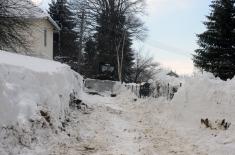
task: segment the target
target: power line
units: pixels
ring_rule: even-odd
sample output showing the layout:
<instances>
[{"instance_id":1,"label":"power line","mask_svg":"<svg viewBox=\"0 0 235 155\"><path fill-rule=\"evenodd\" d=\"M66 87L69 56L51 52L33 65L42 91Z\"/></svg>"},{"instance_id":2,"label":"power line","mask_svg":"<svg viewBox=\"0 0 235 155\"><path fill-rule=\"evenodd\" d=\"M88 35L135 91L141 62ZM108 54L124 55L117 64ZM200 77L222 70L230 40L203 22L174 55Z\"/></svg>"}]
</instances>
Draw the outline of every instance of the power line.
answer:
<instances>
[{"instance_id":1,"label":"power line","mask_svg":"<svg viewBox=\"0 0 235 155\"><path fill-rule=\"evenodd\" d=\"M175 47L173 46L167 45L158 41L151 40L150 42L144 42L144 44L148 44L148 45L157 49L159 49L165 51L169 53L173 53L174 54L183 56L188 57L192 57L190 56L194 53L193 52L188 50L177 48L179 47Z\"/></svg>"}]
</instances>

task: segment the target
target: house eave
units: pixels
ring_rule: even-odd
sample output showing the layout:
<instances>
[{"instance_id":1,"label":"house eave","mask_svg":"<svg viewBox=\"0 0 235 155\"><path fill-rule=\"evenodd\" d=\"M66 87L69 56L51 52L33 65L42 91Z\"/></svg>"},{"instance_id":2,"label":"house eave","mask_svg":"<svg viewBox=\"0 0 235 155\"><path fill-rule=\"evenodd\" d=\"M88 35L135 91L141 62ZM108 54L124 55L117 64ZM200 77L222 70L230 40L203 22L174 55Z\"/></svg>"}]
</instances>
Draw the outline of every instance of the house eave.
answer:
<instances>
[{"instance_id":1,"label":"house eave","mask_svg":"<svg viewBox=\"0 0 235 155\"><path fill-rule=\"evenodd\" d=\"M55 27L57 31L60 31L61 29L55 21L49 16L47 16L46 19Z\"/></svg>"}]
</instances>

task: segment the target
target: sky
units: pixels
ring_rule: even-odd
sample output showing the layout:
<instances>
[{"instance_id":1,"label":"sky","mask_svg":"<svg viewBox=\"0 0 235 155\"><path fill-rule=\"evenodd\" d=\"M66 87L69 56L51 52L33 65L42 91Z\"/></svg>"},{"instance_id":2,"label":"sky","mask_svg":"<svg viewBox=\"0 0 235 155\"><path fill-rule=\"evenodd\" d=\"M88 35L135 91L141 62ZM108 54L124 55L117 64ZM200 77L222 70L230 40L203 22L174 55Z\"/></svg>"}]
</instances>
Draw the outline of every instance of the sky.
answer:
<instances>
[{"instance_id":1,"label":"sky","mask_svg":"<svg viewBox=\"0 0 235 155\"><path fill-rule=\"evenodd\" d=\"M206 30L202 22L206 20L205 16L209 14L210 10L209 6L211 1L212 0L146 0L146 15L142 17L145 22L148 29L148 36L144 42L140 41L135 41L135 45L136 50L141 49L143 50L145 55L153 56L155 61L160 63L164 67L175 71L179 74L185 74L190 75L194 70L192 59L192 54L194 54L194 50L198 48L197 43L197 39L196 34L199 34ZM50 0L32 0L38 3L45 8ZM42 4L39 2L43 1Z\"/></svg>"},{"instance_id":2,"label":"sky","mask_svg":"<svg viewBox=\"0 0 235 155\"><path fill-rule=\"evenodd\" d=\"M194 50L198 48L196 34L199 34L205 31L205 27L202 22L206 20L205 16L209 14L210 10L209 6L211 2L210 0L147 0L147 9L148 15L143 18L146 23L147 28L149 29L147 38L144 43L142 42L137 42L136 45L140 47L144 47L146 53L154 57L155 61L159 62L165 67L171 69L179 74L191 74L194 70L192 59L192 54L194 54Z\"/></svg>"}]
</instances>

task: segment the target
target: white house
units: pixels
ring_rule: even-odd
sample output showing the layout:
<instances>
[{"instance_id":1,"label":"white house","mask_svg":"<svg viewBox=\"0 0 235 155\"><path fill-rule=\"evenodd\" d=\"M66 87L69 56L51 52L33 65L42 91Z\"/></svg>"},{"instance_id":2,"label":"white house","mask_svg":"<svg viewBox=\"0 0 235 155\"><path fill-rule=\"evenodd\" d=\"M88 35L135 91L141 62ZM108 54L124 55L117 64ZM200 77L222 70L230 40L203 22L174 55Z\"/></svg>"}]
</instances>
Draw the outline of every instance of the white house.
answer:
<instances>
[{"instance_id":1,"label":"white house","mask_svg":"<svg viewBox=\"0 0 235 155\"><path fill-rule=\"evenodd\" d=\"M55 21L51 18L49 14L43 11L43 10L36 6L31 2L27 0L14 0L18 2L16 3L21 3L22 7L24 7L21 11L20 15L18 16L21 18L26 18L29 23L31 28L30 28L29 32L22 32L26 37L29 44L29 50L25 51L19 47L14 47L19 50L17 50L17 51L23 54L25 54L37 57L49 59L53 59L53 33L61 31L60 30L60 28ZM7 50L11 51L11 48Z\"/></svg>"},{"instance_id":2,"label":"white house","mask_svg":"<svg viewBox=\"0 0 235 155\"><path fill-rule=\"evenodd\" d=\"M53 33L58 32L60 29L56 22L47 14L43 13L45 14L42 16L36 17L30 20L32 22L31 29L31 33L29 39L30 46L31 50L31 55L38 57L50 59L53 59Z\"/></svg>"}]
</instances>

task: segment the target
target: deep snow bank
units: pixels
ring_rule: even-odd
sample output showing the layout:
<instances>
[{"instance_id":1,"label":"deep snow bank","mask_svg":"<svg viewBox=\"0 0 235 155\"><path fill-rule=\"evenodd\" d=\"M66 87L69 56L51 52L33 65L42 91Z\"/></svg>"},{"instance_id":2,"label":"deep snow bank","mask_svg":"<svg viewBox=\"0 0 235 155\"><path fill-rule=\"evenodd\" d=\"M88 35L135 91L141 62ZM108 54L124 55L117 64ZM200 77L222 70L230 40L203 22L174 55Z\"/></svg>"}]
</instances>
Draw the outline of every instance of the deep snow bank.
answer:
<instances>
[{"instance_id":1,"label":"deep snow bank","mask_svg":"<svg viewBox=\"0 0 235 155\"><path fill-rule=\"evenodd\" d=\"M192 140L195 144L200 146L204 150L205 150L211 154L234 154L235 150L235 130L234 126L235 122L235 79L225 81L215 78L209 74L205 74L201 76L189 77L184 79L183 85L176 94L173 99L169 106L165 109L168 113L165 118L168 123L167 124L172 128L177 130L181 134ZM221 122L224 119L231 124L227 130L220 126ZM206 119L207 117L210 122L211 128L207 128L202 122L201 124L201 119Z\"/></svg>"},{"instance_id":2,"label":"deep snow bank","mask_svg":"<svg viewBox=\"0 0 235 155\"><path fill-rule=\"evenodd\" d=\"M180 117L176 117L183 121L189 121L194 124L198 124L195 122L200 122L200 118L217 119L225 119L229 121L235 121L235 103L234 105L235 97L235 79L230 80L226 81L223 81L212 76L205 75L201 76L189 78L185 78L183 86L175 96L172 102L177 116Z\"/></svg>"},{"instance_id":3,"label":"deep snow bank","mask_svg":"<svg viewBox=\"0 0 235 155\"><path fill-rule=\"evenodd\" d=\"M69 106L70 96L71 93L75 94L78 99L82 93L83 79L80 75L71 70L69 66L57 62L26 56L0 51L0 128L0 155L15 154L36 154L33 150L37 149L40 153L45 147L45 142L52 138L54 134L59 134L65 130L65 122L68 121L70 110ZM48 154L44 152L40 154ZM27 153L31 151L34 153Z\"/></svg>"},{"instance_id":4,"label":"deep snow bank","mask_svg":"<svg viewBox=\"0 0 235 155\"><path fill-rule=\"evenodd\" d=\"M46 108L51 113L52 117L56 120L63 117L68 108L69 98L70 93L74 91L79 94L81 92L82 84L82 77L71 70L69 66L56 62L47 60L14 54L6 52L0 51L0 97L1 101L0 106L0 126L4 125L11 124L20 120L23 121L27 120L37 113L38 109L42 108Z\"/></svg>"}]
</instances>

